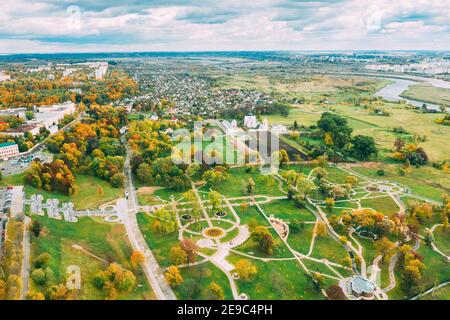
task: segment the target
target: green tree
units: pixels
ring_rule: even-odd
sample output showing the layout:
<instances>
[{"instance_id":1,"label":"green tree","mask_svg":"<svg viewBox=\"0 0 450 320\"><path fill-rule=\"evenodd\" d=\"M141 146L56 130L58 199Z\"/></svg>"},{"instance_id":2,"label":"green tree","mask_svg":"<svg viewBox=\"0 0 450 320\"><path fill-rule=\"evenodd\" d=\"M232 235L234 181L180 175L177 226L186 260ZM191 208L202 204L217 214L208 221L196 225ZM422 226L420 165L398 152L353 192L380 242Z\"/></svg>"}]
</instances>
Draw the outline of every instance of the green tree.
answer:
<instances>
[{"instance_id":1,"label":"green tree","mask_svg":"<svg viewBox=\"0 0 450 320\"><path fill-rule=\"evenodd\" d=\"M375 156L379 153L376 147L375 141L373 137L361 135L356 135L352 140L352 146L351 151L354 156L360 160L368 160L371 156Z\"/></svg>"},{"instance_id":2,"label":"green tree","mask_svg":"<svg viewBox=\"0 0 450 320\"><path fill-rule=\"evenodd\" d=\"M210 300L224 300L225 298L225 296L223 288L215 282L212 282L208 287L208 296Z\"/></svg>"},{"instance_id":3,"label":"green tree","mask_svg":"<svg viewBox=\"0 0 450 320\"><path fill-rule=\"evenodd\" d=\"M146 163L141 163L137 169L136 172L136 174L139 180L144 183L150 183L152 180L152 171L151 166Z\"/></svg>"}]
</instances>

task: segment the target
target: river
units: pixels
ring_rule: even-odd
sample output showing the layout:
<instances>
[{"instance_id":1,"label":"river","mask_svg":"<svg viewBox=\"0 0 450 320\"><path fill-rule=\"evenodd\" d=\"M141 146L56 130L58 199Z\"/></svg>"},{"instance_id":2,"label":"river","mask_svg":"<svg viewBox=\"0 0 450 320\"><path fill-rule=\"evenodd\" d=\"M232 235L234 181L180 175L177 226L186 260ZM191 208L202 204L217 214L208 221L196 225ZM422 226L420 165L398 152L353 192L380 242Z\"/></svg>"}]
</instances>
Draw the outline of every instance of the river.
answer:
<instances>
[{"instance_id":1,"label":"river","mask_svg":"<svg viewBox=\"0 0 450 320\"><path fill-rule=\"evenodd\" d=\"M421 108L423 104L427 104L427 108L435 110L440 112L440 106L435 104L425 102L417 100L402 98L401 93L408 89L409 86L416 84L420 82L425 82L437 87L441 88L450 89L450 82L438 79L426 78L424 77L414 76L390 75L367 73L362 75L374 77L380 77L394 82L384 87L375 93L374 96L378 96L383 98L389 101L395 101L404 100L410 104ZM447 112L450 112L450 108L447 108Z\"/></svg>"},{"instance_id":2,"label":"river","mask_svg":"<svg viewBox=\"0 0 450 320\"><path fill-rule=\"evenodd\" d=\"M347 74L352 75L381 78L393 81L392 83L384 87L375 93L374 96L378 96L383 98L387 100L396 102L400 100L404 100L408 102L408 103L417 107L422 107L423 104L426 104L429 109L440 111L440 106L435 104L425 102L417 100L403 98L400 96L403 91L407 90L410 85L416 84L420 82L425 82L437 87L441 88L450 89L450 82L445 80L421 77L419 76L405 75L387 74L379 73L360 72L356 72ZM450 112L450 108L447 108L447 112Z\"/></svg>"}]
</instances>

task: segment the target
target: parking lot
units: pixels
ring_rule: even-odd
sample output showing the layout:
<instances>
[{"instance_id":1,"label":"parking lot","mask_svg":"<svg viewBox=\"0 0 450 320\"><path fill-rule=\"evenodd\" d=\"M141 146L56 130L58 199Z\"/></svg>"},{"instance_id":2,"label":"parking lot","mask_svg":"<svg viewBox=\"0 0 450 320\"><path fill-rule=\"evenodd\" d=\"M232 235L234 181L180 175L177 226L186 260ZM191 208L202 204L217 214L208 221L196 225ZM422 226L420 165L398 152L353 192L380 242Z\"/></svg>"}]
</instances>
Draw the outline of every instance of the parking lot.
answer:
<instances>
[{"instance_id":1,"label":"parking lot","mask_svg":"<svg viewBox=\"0 0 450 320\"><path fill-rule=\"evenodd\" d=\"M31 154L20 156L14 157L14 158L0 163L0 169L3 176L7 176L12 175L19 174L27 170L32 162L35 160L38 160L42 162L47 162L52 160L52 155L49 153L41 150L37 150Z\"/></svg>"}]
</instances>

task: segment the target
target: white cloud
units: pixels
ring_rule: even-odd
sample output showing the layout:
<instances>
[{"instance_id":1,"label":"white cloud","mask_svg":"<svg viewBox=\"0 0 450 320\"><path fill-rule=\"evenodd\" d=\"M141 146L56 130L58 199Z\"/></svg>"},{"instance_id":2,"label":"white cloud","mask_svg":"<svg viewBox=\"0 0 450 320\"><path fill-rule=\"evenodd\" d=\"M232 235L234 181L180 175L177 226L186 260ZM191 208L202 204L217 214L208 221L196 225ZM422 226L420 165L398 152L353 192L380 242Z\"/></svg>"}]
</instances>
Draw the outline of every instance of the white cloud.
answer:
<instances>
[{"instance_id":1,"label":"white cloud","mask_svg":"<svg viewBox=\"0 0 450 320\"><path fill-rule=\"evenodd\" d=\"M250 50L329 49L450 49L450 1L434 0L379 0L375 2L370 0L315 1L262 0L245 2L236 0L212 1L202 0L200 5L194 0L180 6L181 1L173 0L174 5L162 5L163 1L144 1L128 6L121 1L108 7L94 1L81 6L79 16L75 13L65 11L72 1L59 2L50 0L17 0L3 7L0 16L0 52L41 51L52 51L177 50Z\"/></svg>"}]
</instances>

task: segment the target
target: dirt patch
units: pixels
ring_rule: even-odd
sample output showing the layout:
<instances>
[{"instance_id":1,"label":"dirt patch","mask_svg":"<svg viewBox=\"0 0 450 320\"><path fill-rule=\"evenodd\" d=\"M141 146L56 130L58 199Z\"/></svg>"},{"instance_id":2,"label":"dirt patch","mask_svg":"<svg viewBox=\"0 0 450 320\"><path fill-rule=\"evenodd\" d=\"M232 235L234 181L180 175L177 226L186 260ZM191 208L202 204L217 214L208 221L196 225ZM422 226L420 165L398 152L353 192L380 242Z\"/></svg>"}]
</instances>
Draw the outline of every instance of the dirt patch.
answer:
<instances>
[{"instance_id":1,"label":"dirt patch","mask_svg":"<svg viewBox=\"0 0 450 320\"><path fill-rule=\"evenodd\" d=\"M363 163L351 163L339 164L343 167L350 168L357 167L373 169L373 168L377 168L382 164L379 162L365 162Z\"/></svg>"},{"instance_id":2,"label":"dirt patch","mask_svg":"<svg viewBox=\"0 0 450 320\"><path fill-rule=\"evenodd\" d=\"M137 191L137 193L142 194L152 194L157 190L162 189L164 188L160 187L155 186L153 187L140 187Z\"/></svg>"}]
</instances>

